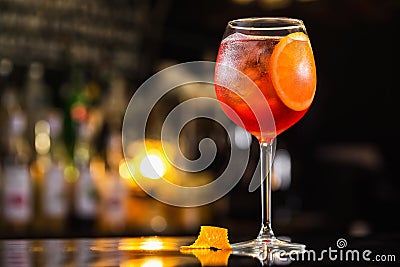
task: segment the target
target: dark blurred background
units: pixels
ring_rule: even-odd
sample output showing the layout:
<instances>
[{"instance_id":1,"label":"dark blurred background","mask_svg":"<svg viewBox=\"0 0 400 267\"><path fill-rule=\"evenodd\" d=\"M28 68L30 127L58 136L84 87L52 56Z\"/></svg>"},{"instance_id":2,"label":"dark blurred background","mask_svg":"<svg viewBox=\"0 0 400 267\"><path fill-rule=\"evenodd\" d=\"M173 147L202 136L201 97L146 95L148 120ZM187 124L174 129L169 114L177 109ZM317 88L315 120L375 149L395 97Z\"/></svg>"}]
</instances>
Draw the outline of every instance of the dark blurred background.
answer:
<instances>
[{"instance_id":1,"label":"dark blurred background","mask_svg":"<svg viewBox=\"0 0 400 267\"><path fill-rule=\"evenodd\" d=\"M182 62L202 60L214 61L227 22L232 19L251 16L287 16L301 18L307 27L316 59L318 80L316 98L309 111L301 121L278 137L277 154L290 173L275 171L273 198L273 226L277 234L323 234L340 233L359 236L383 232L397 232L398 219L395 214L400 208L400 184L397 169L399 131L397 106L398 42L400 1L394 0L228 0L210 1L156 0L130 1L126 0L106 1L0 0L0 21L1 167L0 185L1 193L0 237L97 236L159 234L196 234L200 225L207 224L226 226L235 237L255 236L259 229L259 192L249 193L247 189L258 159L257 141L252 142L252 160L241 182L226 196L211 205L195 208L177 208L160 203L144 194L130 178L121 151L121 124L128 100L144 81L163 67ZM189 147L218 130L215 125L200 120L196 127L196 135L189 140ZM203 180L212 179L214 169ZM177 99L162 102L167 106Z\"/></svg>"}]
</instances>

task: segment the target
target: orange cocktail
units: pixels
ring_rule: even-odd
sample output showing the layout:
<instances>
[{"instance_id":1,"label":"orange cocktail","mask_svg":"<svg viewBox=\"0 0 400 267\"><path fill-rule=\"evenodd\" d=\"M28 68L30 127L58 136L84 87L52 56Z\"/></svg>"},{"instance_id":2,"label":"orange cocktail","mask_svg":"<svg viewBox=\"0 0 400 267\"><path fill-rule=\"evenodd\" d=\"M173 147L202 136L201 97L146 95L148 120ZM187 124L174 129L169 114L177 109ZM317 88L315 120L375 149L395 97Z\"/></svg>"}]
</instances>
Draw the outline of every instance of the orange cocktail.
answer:
<instances>
[{"instance_id":1,"label":"orange cocktail","mask_svg":"<svg viewBox=\"0 0 400 267\"><path fill-rule=\"evenodd\" d=\"M276 135L284 131L297 122L307 111L313 99L316 85L316 73L313 55L308 37L304 33L298 32L282 37L263 37L247 35L236 33L225 38L221 43L218 54L217 63L229 66L240 71L253 80L267 100L275 121ZM261 136L259 124L260 119L252 111L252 107L247 104L242 96L248 88L241 88L242 92L236 92L221 86L216 85L216 97L232 109L230 110L223 106L225 113L235 122L239 125L238 119L232 112L239 116L245 129L257 137Z\"/></svg>"},{"instance_id":2,"label":"orange cocktail","mask_svg":"<svg viewBox=\"0 0 400 267\"><path fill-rule=\"evenodd\" d=\"M276 137L281 133L299 121L309 109L314 97L316 89L316 70L313 53L304 23L300 19L281 17L246 18L229 21L219 48L215 73L215 92L223 110L232 121L245 129L258 139L260 146L260 157L261 229L256 239L232 244L233 253L239 253L249 252L253 255L267 251L266 247L298 252L304 251L305 245L278 239L272 231L271 216L271 174Z\"/></svg>"}]
</instances>

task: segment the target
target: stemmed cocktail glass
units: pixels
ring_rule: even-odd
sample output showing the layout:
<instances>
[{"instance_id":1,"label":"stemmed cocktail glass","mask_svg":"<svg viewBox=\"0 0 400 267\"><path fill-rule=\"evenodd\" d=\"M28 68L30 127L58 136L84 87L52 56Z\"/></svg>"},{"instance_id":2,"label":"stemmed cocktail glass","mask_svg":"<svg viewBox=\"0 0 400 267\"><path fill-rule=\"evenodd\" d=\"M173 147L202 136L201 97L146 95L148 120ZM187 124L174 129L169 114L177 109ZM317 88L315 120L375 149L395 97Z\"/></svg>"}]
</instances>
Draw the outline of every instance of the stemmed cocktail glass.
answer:
<instances>
[{"instance_id":1,"label":"stemmed cocktail glass","mask_svg":"<svg viewBox=\"0 0 400 267\"><path fill-rule=\"evenodd\" d=\"M231 120L249 132L258 139L260 146L261 182L261 229L256 239L233 244L233 251L247 253L276 249L287 251L301 251L305 250L305 245L281 240L274 235L271 225L271 170L273 159L273 144L277 136L300 120L308 110L313 100L316 88L316 70L313 53L304 23L299 19L280 17L262 17L258 18L247 18L230 21L227 26L222 40L219 49L215 74L215 88L217 97L221 104L222 109ZM246 81L240 75L247 77L251 82Z\"/></svg>"}]
</instances>

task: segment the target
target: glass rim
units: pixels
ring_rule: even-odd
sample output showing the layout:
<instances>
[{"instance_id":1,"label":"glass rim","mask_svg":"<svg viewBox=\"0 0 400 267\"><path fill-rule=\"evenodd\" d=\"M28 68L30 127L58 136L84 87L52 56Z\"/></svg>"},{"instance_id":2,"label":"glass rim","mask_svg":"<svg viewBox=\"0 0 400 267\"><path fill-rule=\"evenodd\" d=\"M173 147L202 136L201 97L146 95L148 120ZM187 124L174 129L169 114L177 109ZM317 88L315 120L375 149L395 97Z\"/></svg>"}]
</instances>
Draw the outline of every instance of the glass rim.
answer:
<instances>
[{"instance_id":1,"label":"glass rim","mask_svg":"<svg viewBox=\"0 0 400 267\"><path fill-rule=\"evenodd\" d=\"M232 20L228 22L229 26L234 29L252 31L252 30L259 31L272 30L270 31L293 29L300 28L304 28L304 22L300 19L288 17L248 17L246 18L241 18ZM272 26L264 27L250 26L246 26L234 25L241 22L246 22L250 24L250 23L255 22L279 22L284 23L285 21L288 25L280 26Z\"/></svg>"}]
</instances>

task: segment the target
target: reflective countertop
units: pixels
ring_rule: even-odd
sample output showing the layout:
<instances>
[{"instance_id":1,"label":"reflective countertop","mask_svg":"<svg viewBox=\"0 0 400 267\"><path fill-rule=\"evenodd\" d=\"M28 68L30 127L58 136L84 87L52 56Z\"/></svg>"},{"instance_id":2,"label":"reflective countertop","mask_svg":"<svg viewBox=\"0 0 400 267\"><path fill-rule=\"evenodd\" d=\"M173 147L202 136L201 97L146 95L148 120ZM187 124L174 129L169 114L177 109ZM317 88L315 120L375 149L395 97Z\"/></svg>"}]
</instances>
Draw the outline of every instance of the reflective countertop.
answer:
<instances>
[{"instance_id":1,"label":"reflective countertop","mask_svg":"<svg viewBox=\"0 0 400 267\"><path fill-rule=\"evenodd\" d=\"M349 239L341 238L326 243L309 241L310 246L302 256L283 257L277 253L265 253L261 255L239 254L229 251L196 250L188 251L181 251L180 246L192 244L197 237L185 236L149 236L126 238L128 237L52 239L8 239L0 240L0 260L1 266L129 266L147 267L200 266L280 266L284 265L297 266L335 266L339 265L358 266L384 266L389 265L396 266L400 261L398 253L399 240L398 235L381 236L356 239ZM324 240L321 236L318 240Z\"/></svg>"}]
</instances>

